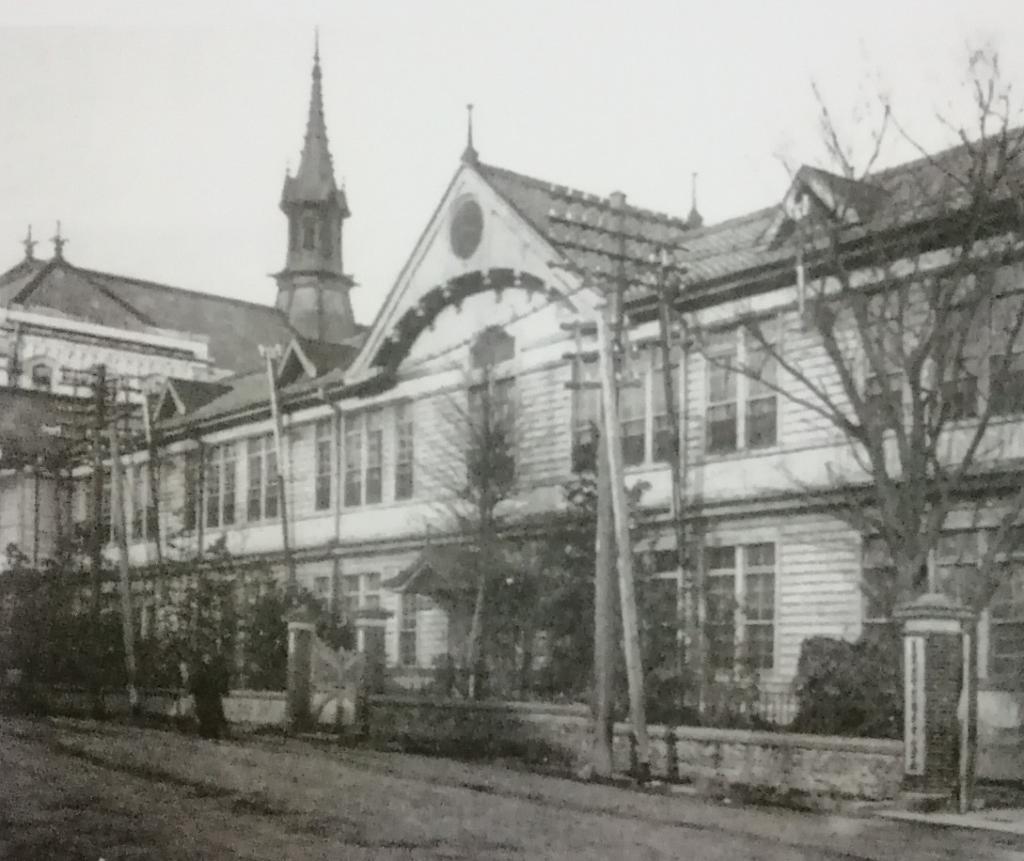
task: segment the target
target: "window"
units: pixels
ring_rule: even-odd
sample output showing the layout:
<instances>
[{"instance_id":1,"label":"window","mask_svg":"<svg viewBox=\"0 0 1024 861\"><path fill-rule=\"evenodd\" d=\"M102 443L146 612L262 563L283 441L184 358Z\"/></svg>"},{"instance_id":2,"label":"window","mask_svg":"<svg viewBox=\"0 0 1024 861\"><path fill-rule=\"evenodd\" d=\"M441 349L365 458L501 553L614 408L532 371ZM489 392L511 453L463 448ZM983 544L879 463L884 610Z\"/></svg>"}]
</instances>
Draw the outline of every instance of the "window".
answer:
<instances>
[{"instance_id":1,"label":"window","mask_svg":"<svg viewBox=\"0 0 1024 861\"><path fill-rule=\"evenodd\" d=\"M268 434L261 436L247 439L248 480L246 514L250 522L278 517L278 482L276 449L273 434Z\"/></svg>"},{"instance_id":2,"label":"window","mask_svg":"<svg viewBox=\"0 0 1024 861\"><path fill-rule=\"evenodd\" d=\"M771 446L776 443L777 413L777 399L775 390L776 376L776 364L771 345L766 345L747 332L745 348L745 365L748 372L744 378L746 390L745 416L746 422L745 432L746 446L751 449Z\"/></svg>"},{"instance_id":3,"label":"window","mask_svg":"<svg viewBox=\"0 0 1024 861\"><path fill-rule=\"evenodd\" d=\"M317 598L324 602L329 601L331 589L331 578L328 576L317 576L314 581L314 593Z\"/></svg>"},{"instance_id":4,"label":"window","mask_svg":"<svg viewBox=\"0 0 1024 861\"><path fill-rule=\"evenodd\" d=\"M133 540L159 540L159 527L156 510L153 505L153 497L150 487L149 467L145 464L137 464L128 471L127 476L130 488L129 493L131 512L131 524L130 535Z\"/></svg>"},{"instance_id":5,"label":"window","mask_svg":"<svg viewBox=\"0 0 1024 861\"><path fill-rule=\"evenodd\" d=\"M235 447L233 443L227 443L210 447L206 453L205 476L205 492L206 526L212 528L234 525L236 518L235 490L236 486L236 464Z\"/></svg>"},{"instance_id":6,"label":"window","mask_svg":"<svg viewBox=\"0 0 1024 861\"><path fill-rule=\"evenodd\" d=\"M663 351L660 346L652 349L651 362L652 446L652 461L657 462L669 462L678 449L678 441L673 439L673 431L666 403ZM679 349L674 347L670 355L670 377L673 394L673 404L678 416L679 406Z\"/></svg>"},{"instance_id":7,"label":"window","mask_svg":"<svg viewBox=\"0 0 1024 861\"><path fill-rule=\"evenodd\" d=\"M674 549L648 551L635 556L634 568L637 574L637 596L639 607L641 642L645 667L647 671L668 667L674 668L681 654L680 628L678 615L679 597L678 555Z\"/></svg>"},{"instance_id":8,"label":"window","mask_svg":"<svg viewBox=\"0 0 1024 861\"><path fill-rule=\"evenodd\" d=\"M903 401L903 375L898 372L889 372L882 375L873 374L870 370L865 374L864 391L865 414L871 416L883 428L892 428L900 421Z\"/></svg>"},{"instance_id":9,"label":"window","mask_svg":"<svg viewBox=\"0 0 1024 861\"><path fill-rule=\"evenodd\" d=\"M303 217L302 224L303 246L303 250L316 250L316 242L317 226L315 217L311 216Z\"/></svg>"},{"instance_id":10,"label":"window","mask_svg":"<svg viewBox=\"0 0 1024 861\"><path fill-rule=\"evenodd\" d=\"M990 604L990 632L989 677L1018 682L1024 662L1024 567L1018 563L1005 576Z\"/></svg>"},{"instance_id":11,"label":"window","mask_svg":"<svg viewBox=\"0 0 1024 861\"><path fill-rule=\"evenodd\" d=\"M991 356L989 360L989 386L990 408L992 415L1008 415L1024 411L1024 350Z\"/></svg>"},{"instance_id":12,"label":"window","mask_svg":"<svg viewBox=\"0 0 1024 861\"><path fill-rule=\"evenodd\" d=\"M371 410L365 414L366 428L366 458L364 488L366 505L382 502L383 443L382 410Z\"/></svg>"},{"instance_id":13,"label":"window","mask_svg":"<svg viewBox=\"0 0 1024 861\"><path fill-rule=\"evenodd\" d=\"M707 410L706 449L709 453L734 451L737 447L738 400L738 385L736 367L738 360L736 332L731 331L714 335L707 349Z\"/></svg>"},{"instance_id":14,"label":"window","mask_svg":"<svg viewBox=\"0 0 1024 861\"><path fill-rule=\"evenodd\" d=\"M641 370L638 377L625 381L618 390L618 407L623 464L627 466L642 464L646 459L646 395L645 376Z\"/></svg>"},{"instance_id":15,"label":"window","mask_svg":"<svg viewBox=\"0 0 1024 861\"><path fill-rule=\"evenodd\" d=\"M862 621L864 625L885 625L891 622L891 612L896 600L895 593L897 575L886 544L880 537L874 536L864 540L862 555L862 588L863 596Z\"/></svg>"},{"instance_id":16,"label":"window","mask_svg":"<svg viewBox=\"0 0 1024 861\"><path fill-rule=\"evenodd\" d=\"M324 510L330 508L331 500L332 456L333 442L332 421L329 417L317 422L315 426L315 480L314 501L316 510Z\"/></svg>"},{"instance_id":17,"label":"window","mask_svg":"<svg viewBox=\"0 0 1024 861\"><path fill-rule=\"evenodd\" d=\"M202 455L200 450L194 450L186 453L184 466L185 492L183 518L183 526L186 531L194 529L198 524L199 502L201 496L200 469Z\"/></svg>"},{"instance_id":18,"label":"window","mask_svg":"<svg viewBox=\"0 0 1024 861\"><path fill-rule=\"evenodd\" d=\"M345 431L345 477L344 504L349 507L382 502L384 461L383 456L383 412L380 408L346 416Z\"/></svg>"},{"instance_id":19,"label":"window","mask_svg":"<svg viewBox=\"0 0 1024 861\"><path fill-rule=\"evenodd\" d=\"M417 621L419 604L416 595L409 593L403 593L401 597L401 608L399 632L399 664L405 666L415 666L417 662Z\"/></svg>"},{"instance_id":20,"label":"window","mask_svg":"<svg viewBox=\"0 0 1024 861\"><path fill-rule=\"evenodd\" d=\"M374 609L379 609L380 603L381 576L378 571L358 574L346 574L341 578L342 594L342 610L346 621L354 620L359 610Z\"/></svg>"},{"instance_id":21,"label":"window","mask_svg":"<svg viewBox=\"0 0 1024 861\"><path fill-rule=\"evenodd\" d=\"M31 370L31 384L32 388L50 391L52 389L53 379L53 370L48 364L42 363L36 363Z\"/></svg>"},{"instance_id":22,"label":"window","mask_svg":"<svg viewBox=\"0 0 1024 861\"><path fill-rule=\"evenodd\" d=\"M469 442L466 465L471 485L479 486L485 481L496 487L510 487L515 480L516 458L515 415L515 378L495 379L471 387L468 392Z\"/></svg>"},{"instance_id":23,"label":"window","mask_svg":"<svg viewBox=\"0 0 1024 861\"><path fill-rule=\"evenodd\" d=\"M744 595L745 653L751 667L758 669L771 669L773 665L775 573L775 547L770 542L745 546Z\"/></svg>"},{"instance_id":24,"label":"window","mask_svg":"<svg viewBox=\"0 0 1024 861\"><path fill-rule=\"evenodd\" d=\"M706 549L706 579L705 583L707 659L709 665L714 669L731 670L735 662L735 642L736 638L735 615L736 568L736 547L710 547Z\"/></svg>"},{"instance_id":25,"label":"window","mask_svg":"<svg viewBox=\"0 0 1024 861\"><path fill-rule=\"evenodd\" d=\"M363 430L363 415L357 414L346 417L345 424L345 449L344 453L345 467L344 502L345 506L359 506L362 502L362 452Z\"/></svg>"},{"instance_id":26,"label":"window","mask_svg":"<svg viewBox=\"0 0 1024 861\"><path fill-rule=\"evenodd\" d=\"M705 549L706 567L705 600L708 661L714 669L730 671L736 668L738 656L751 670L770 670L774 665L776 557L775 544L765 542L738 546L714 546Z\"/></svg>"},{"instance_id":27,"label":"window","mask_svg":"<svg viewBox=\"0 0 1024 861\"><path fill-rule=\"evenodd\" d=\"M776 364L770 341L764 345L759 337L744 329L731 329L712 334L705 349L707 361L707 405L706 450L710 453L731 452L740 448L753 449L774 446L777 441L777 421ZM763 325L760 334L766 338L772 333Z\"/></svg>"},{"instance_id":28,"label":"window","mask_svg":"<svg viewBox=\"0 0 1024 861\"><path fill-rule=\"evenodd\" d=\"M412 498L414 491L414 434L411 404L404 403L396 405L394 414L396 447L395 472L395 499L400 500Z\"/></svg>"},{"instance_id":29,"label":"window","mask_svg":"<svg viewBox=\"0 0 1024 861\"><path fill-rule=\"evenodd\" d=\"M598 366L596 361L591 362L581 361L574 366L575 379L572 381L575 386L573 404L572 453L572 468L574 472L596 471L597 459L598 429L602 423L601 414L601 394L598 378Z\"/></svg>"}]
</instances>

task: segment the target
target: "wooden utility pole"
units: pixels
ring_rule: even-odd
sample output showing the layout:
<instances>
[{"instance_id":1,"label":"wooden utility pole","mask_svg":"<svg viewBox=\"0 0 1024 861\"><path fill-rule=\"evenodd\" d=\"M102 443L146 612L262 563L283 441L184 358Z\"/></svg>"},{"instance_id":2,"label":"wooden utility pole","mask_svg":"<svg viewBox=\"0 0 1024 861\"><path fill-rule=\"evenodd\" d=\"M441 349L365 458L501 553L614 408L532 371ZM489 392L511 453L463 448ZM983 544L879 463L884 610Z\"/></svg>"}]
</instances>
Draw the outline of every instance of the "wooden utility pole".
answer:
<instances>
[{"instance_id":1,"label":"wooden utility pole","mask_svg":"<svg viewBox=\"0 0 1024 861\"><path fill-rule=\"evenodd\" d=\"M120 454L119 434L116 413L110 426L111 488L111 510L112 530L118 551L122 613L122 628L129 703L133 714L138 713L139 703L136 682L137 673L135 655L134 628L125 508L124 504L123 467Z\"/></svg>"},{"instance_id":2,"label":"wooden utility pole","mask_svg":"<svg viewBox=\"0 0 1024 861\"><path fill-rule=\"evenodd\" d=\"M701 642L697 614L697 592L694 572L688 557L683 507L684 503L685 479L683 470L682 437L679 412L676 402L677 391L672 370L672 344L674 337L672 326L672 290L674 285L668 274L668 251L662 248L658 284L660 340L665 405L671 436L671 444L668 451L672 490L670 511L675 534L678 573L677 590L677 628L682 634L681 648L677 648L677 660L680 678L684 668L688 667L698 709L703 705L703 679ZM680 372L686 373L681 365Z\"/></svg>"},{"instance_id":3,"label":"wooden utility pole","mask_svg":"<svg viewBox=\"0 0 1024 861\"><path fill-rule=\"evenodd\" d=\"M612 772L612 731L611 708L614 673L614 532L611 504L608 460L601 433L597 432L595 443L596 475L596 513L594 595L594 637L593 744L591 765L596 776L609 777ZM582 369L583 363L598 358L584 353L582 340L583 328L581 323L566 324L563 328L574 333L575 351L569 357L573 363L573 382L568 384L578 404L584 390L596 387L600 392L601 382L588 382L583 379ZM597 334L595 329L587 334Z\"/></svg>"},{"instance_id":4,"label":"wooden utility pole","mask_svg":"<svg viewBox=\"0 0 1024 861\"><path fill-rule=\"evenodd\" d=\"M92 603L91 609L93 641L91 650L92 670L90 681L94 716L102 716L104 710L103 705L100 667L101 645L101 602L104 532L101 520L103 513L104 433L106 429L106 366L101 364L95 370L93 382L93 420L91 502L92 518L90 548L90 556Z\"/></svg>"},{"instance_id":5,"label":"wooden utility pole","mask_svg":"<svg viewBox=\"0 0 1024 861\"><path fill-rule=\"evenodd\" d=\"M624 488L624 474L617 408L616 383L612 341L609 331L609 322L603 313L597 320L599 356L602 389L603 443L608 461L611 504L615 529L614 533L618 556L619 593L622 621L625 658L628 680L631 716L636 743L638 776L642 781L648 779L650 766L649 744L647 732L643 674L629 528L629 511Z\"/></svg>"},{"instance_id":6,"label":"wooden utility pole","mask_svg":"<svg viewBox=\"0 0 1024 861\"><path fill-rule=\"evenodd\" d=\"M149 401L149 392L143 392L142 406L144 427L147 449L147 475L149 494L149 503L153 512L152 523L146 522L145 529L151 525L155 526L155 535L149 536L155 543L158 574L162 581L164 575L160 511L159 502L160 497L158 451Z\"/></svg>"},{"instance_id":7,"label":"wooden utility pole","mask_svg":"<svg viewBox=\"0 0 1024 861\"><path fill-rule=\"evenodd\" d=\"M269 398L273 422L276 457L276 479L278 491L278 502L282 532L283 551L288 580L289 591L293 593L296 585L296 572L291 551L285 476L285 460L283 446L283 425L278 402L274 364L274 360L281 356L280 346L267 347L259 346L260 355L265 359L269 391Z\"/></svg>"}]
</instances>

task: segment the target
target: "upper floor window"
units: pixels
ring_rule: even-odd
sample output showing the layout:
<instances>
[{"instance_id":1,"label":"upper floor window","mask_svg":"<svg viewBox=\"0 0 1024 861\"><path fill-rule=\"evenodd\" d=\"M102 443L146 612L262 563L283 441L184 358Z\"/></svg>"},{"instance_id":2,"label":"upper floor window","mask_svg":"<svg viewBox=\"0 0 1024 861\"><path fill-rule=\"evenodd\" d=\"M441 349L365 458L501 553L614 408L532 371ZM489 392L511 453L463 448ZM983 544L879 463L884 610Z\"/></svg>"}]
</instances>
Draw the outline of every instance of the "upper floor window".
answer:
<instances>
[{"instance_id":1,"label":"upper floor window","mask_svg":"<svg viewBox=\"0 0 1024 861\"><path fill-rule=\"evenodd\" d=\"M345 442L344 461L345 465L344 504L349 507L382 502L384 461L383 430L383 412L380 408L348 415L345 420Z\"/></svg>"},{"instance_id":2,"label":"upper floor window","mask_svg":"<svg viewBox=\"0 0 1024 861\"><path fill-rule=\"evenodd\" d=\"M731 329L711 334L705 350L707 374L706 451L713 453L768 447L777 442L777 422L776 365L770 342L767 347L759 338L743 329Z\"/></svg>"},{"instance_id":3,"label":"upper floor window","mask_svg":"<svg viewBox=\"0 0 1024 861\"><path fill-rule=\"evenodd\" d=\"M332 452L334 448L333 441L333 422L329 417L316 422L314 434L315 458L315 473L314 504L317 511L330 508L333 465Z\"/></svg>"},{"instance_id":4,"label":"upper floor window","mask_svg":"<svg viewBox=\"0 0 1024 861\"><path fill-rule=\"evenodd\" d=\"M396 405L394 412L395 442L395 500L410 499L414 493L414 428L412 414L412 406L409 402Z\"/></svg>"},{"instance_id":5,"label":"upper floor window","mask_svg":"<svg viewBox=\"0 0 1024 861\"><path fill-rule=\"evenodd\" d=\"M278 517L278 474L277 455L273 433L247 439L248 481L246 514L249 522Z\"/></svg>"}]
</instances>

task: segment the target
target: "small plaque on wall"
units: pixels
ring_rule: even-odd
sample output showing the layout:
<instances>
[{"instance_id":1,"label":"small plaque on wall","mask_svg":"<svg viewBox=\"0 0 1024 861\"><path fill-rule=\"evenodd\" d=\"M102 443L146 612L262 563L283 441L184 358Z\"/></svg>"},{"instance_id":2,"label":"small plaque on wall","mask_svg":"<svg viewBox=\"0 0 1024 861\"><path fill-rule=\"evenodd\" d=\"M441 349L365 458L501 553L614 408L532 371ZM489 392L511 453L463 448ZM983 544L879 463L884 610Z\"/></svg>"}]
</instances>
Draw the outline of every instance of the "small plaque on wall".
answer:
<instances>
[{"instance_id":1,"label":"small plaque on wall","mask_svg":"<svg viewBox=\"0 0 1024 861\"><path fill-rule=\"evenodd\" d=\"M923 775L925 768L926 746L926 727L925 706L926 702L925 679L925 638L918 635L904 638L905 694L904 712L905 728L905 775Z\"/></svg>"}]
</instances>

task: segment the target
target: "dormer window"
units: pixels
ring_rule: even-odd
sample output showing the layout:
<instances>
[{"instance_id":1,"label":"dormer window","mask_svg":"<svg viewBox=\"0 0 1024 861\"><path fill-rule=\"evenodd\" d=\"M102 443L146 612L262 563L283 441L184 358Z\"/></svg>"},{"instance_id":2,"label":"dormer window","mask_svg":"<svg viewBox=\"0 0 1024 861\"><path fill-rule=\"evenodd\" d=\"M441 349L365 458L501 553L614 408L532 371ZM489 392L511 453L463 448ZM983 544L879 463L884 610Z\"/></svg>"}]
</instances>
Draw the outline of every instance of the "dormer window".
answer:
<instances>
[{"instance_id":1,"label":"dormer window","mask_svg":"<svg viewBox=\"0 0 1024 861\"><path fill-rule=\"evenodd\" d=\"M53 382L53 370L48 364L40 363L33 366L31 373L31 388L48 391L52 390Z\"/></svg>"}]
</instances>

